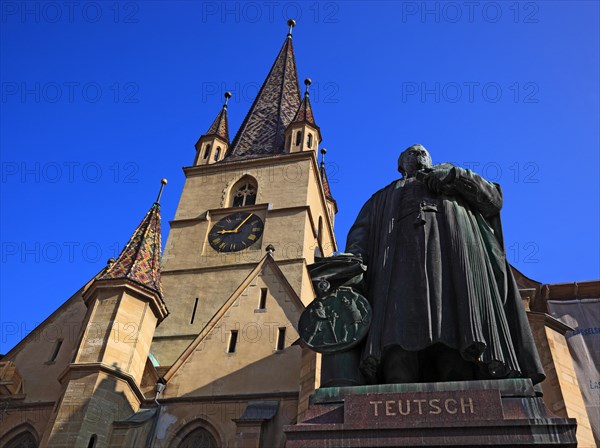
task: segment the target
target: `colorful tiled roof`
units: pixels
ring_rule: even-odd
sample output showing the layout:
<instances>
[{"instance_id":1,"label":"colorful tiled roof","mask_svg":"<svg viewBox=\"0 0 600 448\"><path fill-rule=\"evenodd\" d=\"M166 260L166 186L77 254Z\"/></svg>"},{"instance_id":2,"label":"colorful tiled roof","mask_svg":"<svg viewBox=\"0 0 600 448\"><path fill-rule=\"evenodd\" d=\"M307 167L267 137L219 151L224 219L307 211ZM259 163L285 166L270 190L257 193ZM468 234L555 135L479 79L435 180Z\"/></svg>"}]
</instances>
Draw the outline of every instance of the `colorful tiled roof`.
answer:
<instances>
[{"instance_id":1,"label":"colorful tiled roof","mask_svg":"<svg viewBox=\"0 0 600 448\"><path fill-rule=\"evenodd\" d=\"M117 259L99 279L127 279L146 287L156 292L162 297L162 290L160 274L161 230L160 203L156 202L150 209L133 234L131 238Z\"/></svg>"},{"instance_id":2,"label":"colorful tiled roof","mask_svg":"<svg viewBox=\"0 0 600 448\"><path fill-rule=\"evenodd\" d=\"M223 106L223 107L213 122L208 130L204 135L206 136L211 135L215 135L222 138L228 143L230 142L229 137L228 123L227 110L227 106Z\"/></svg>"},{"instance_id":3,"label":"colorful tiled roof","mask_svg":"<svg viewBox=\"0 0 600 448\"><path fill-rule=\"evenodd\" d=\"M242 159L282 153L284 148L284 131L294 117L300 105L301 100L291 35L288 35L267 77L235 137L228 155L229 159Z\"/></svg>"},{"instance_id":4,"label":"colorful tiled roof","mask_svg":"<svg viewBox=\"0 0 600 448\"><path fill-rule=\"evenodd\" d=\"M332 195L329 183L326 172L325 165L326 164L322 163L320 165L320 173L324 191L326 198L334 202L336 202Z\"/></svg>"},{"instance_id":5,"label":"colorful tiled roof","mask_svg":"<svg viewBox=\"0 0 600 448\"><path fill-rule=\"evenodd\" d=\"M311 105L308 93L306 93L298 109L294 118L293 118L292 122L305 122L310 124L316 127L316 125Z\"/></svg>"}]
</instances>

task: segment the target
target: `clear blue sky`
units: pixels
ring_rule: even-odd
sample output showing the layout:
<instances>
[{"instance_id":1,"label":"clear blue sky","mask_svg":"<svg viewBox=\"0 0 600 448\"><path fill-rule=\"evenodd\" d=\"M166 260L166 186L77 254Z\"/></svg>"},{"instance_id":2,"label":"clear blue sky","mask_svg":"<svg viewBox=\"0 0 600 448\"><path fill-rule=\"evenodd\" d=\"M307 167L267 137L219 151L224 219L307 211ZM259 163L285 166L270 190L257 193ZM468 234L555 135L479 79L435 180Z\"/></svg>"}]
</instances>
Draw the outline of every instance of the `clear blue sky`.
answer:
<instances>
[{"instance_id":1,"label":"clear blue sky","mask_svg":"<svg viewBox=\"0 0 600 448\"><path fill-rule=\"evenodd\" d=\"M170 179L162 201L164 242L185 180L180 167L193 163L194 145L219 110L225 89L234 92L229 109L231 135L235 133L285 38L287 17L297 18L294 41L299 78L313 78L312 103L318 125L322 128L333 192L339 204L336 232L340 248L360 207L371 194L397 177L396 162L399 152L413 143L422 143L431 151L435 163L450 161L470 168L503 186L505 200L503 219L508 258L523 274L541 282L565 282L599 278L599 139L600 107L599 3L594 1L480 2L472 7L460 2L254 2L1 2L1 12L1 260L0 353L5 353L119 252L154 199L162 176Z\"/></svg>"}]
</instances>

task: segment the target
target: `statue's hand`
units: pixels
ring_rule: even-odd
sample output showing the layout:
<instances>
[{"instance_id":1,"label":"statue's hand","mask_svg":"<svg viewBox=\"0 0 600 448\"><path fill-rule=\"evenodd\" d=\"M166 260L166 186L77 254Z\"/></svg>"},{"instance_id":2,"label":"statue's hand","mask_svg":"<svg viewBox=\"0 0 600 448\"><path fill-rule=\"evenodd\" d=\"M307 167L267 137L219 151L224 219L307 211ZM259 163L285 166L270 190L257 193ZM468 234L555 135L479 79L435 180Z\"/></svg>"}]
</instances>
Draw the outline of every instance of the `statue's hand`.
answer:
<instances>
[{"instance_id":1,"label":"statue's hand","mask_svg":"<svg viewBox=\"0 0 600 448\"><path fill-rule=\"evenodd\" d=\"M444 164L442 165L434 166L424 177L424 182L429 189L430 190L435 193L440 193L445 191L455 177L455 173L452 165L448 164Z\"/></svg>"}]
</instances>

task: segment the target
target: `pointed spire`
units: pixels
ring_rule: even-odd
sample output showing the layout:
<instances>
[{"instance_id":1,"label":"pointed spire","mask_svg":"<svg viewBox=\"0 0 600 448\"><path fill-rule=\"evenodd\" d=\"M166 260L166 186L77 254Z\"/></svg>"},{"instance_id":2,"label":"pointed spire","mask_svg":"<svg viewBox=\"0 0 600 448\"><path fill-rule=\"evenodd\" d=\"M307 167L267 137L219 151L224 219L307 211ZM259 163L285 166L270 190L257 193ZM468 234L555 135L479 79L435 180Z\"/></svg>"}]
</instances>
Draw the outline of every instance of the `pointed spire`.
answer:
<instances>
[{"instance_id":1,"label":"pointed spire","mask_svg":"<svg viewBox=\"0 0 600 448\"><path fill-rule=\"evenodd\" d=\"M157 293L162 297L162 289L160 275L161 228L160 206L159 202L164 186L168 181L162 178L160 191L157 200L152 206L133 234L131 238L115 262L109 265L100 279L128 279Z\"/></svg>"},{"instance_id":2,"label":"pointed spire","mask_svg":"<svg viewBox=\"0 0 600 448\"><path fill-rule=\"evenodd\" d=\"M336 202L332 195L331 191L326 172L325 163L325 155L328 151L324 148L320 149L321 155L321 160L319 169L321 177L323 187L326 198L334 202Z\"/></svg>"},{"instance_id":3,"label":"pointed spire","mask_svg":"<svg viewBox=\"0 0 600 448\"><path fill-rule=\"evenodd\" d=\"M227 104L229 99L232 95L231 92L225 92L225 101L223 105L221 110L207 131L203 136L215 135L223 139L229 144L230 140L229 139L228 120L227 113Z\"/></svg>"},{"instance_id":4,"label":"pointed spire","mask_svg":"<svg viewBox=\"0 0 600 448\"><path fill-rule=\"evenodd\" d=\"M315 122L313 113L312 108L309 97L309 91L308 89L312 82L310 78L306 78L304 82L306 88L305 92L304 97L297 111L295 116L292 121L292 123L297 122L305 122L317 127Z\"/></svg>"},{"instance_id":5,"label":"pointed spire","mask_svg":"<svg viewBox=\"0 0 600 448\"><path fill-rule=\"evenodd\" d=\"M291 31L296 21L289 20L290 31L269 73L233 141L229 157L234 158L244 158L257 157L282 153L284 148L284 133L286 128L295 116L301 101L295 60L291 36Z\"/></svg>"}]
</instances>

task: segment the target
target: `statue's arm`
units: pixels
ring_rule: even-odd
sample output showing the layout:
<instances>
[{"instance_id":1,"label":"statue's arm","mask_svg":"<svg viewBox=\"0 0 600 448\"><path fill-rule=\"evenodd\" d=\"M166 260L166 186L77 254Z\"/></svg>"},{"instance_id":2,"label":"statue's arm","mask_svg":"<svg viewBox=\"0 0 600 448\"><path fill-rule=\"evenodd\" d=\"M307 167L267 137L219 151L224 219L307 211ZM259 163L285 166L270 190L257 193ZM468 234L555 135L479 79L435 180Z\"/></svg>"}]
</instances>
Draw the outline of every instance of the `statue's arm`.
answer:
<instances>
[{"instance_id":1,"label":"statue's arm","mask_svg":"<svg viewBox=\"0 0 600 448\"><path fill-rule=\"evenodd\" d=\"M369 200L362 208L348 234L345 252L357 255L361 255L364 264L368 265L369 261L368 245L370 226L370 217L373 200Z\"/></svg>"},{"instance_id":2,"label":"statue's arm","mask_svg":"<svg viewBox=\"0 0 600 448\"><path fill-rule=\"evenodd\" d=\"M502 207L503 202L502 191L498 185L488 181L470 170L458 167L454 167L454 174L453 186L456 191L485 216L491 216L499 213Z\"/></svg>"},{"instance_id":3,"label":"statue's arm","mask_svg":"<svg viewBox=\"0 0 600 448\"><path fill-rule=\"evenodd\" d=\"M436 166L424 176L424 180L430 190L450 195L460 195L475 208L479 210L484 216L491 216L499 213L502 207L502 192L499 185L490 182L468 169L461 168L448 163L444 163Z\"/></svg>"}]
</instances>

